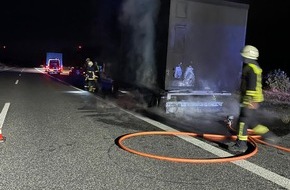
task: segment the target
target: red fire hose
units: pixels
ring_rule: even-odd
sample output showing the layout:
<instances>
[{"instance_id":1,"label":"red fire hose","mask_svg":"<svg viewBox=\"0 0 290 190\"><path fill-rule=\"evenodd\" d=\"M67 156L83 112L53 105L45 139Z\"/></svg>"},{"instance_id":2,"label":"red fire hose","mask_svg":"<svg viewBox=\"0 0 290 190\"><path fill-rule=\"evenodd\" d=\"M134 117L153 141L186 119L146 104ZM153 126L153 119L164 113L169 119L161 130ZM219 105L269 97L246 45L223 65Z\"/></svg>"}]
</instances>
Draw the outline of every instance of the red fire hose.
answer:
<instances>
[{"instance_id":1,"label":"red fire hose","mask_svg":"<svg viewBox=\"0 0 290 190\"><path fill-rule=\"evenodd\" d=\"M205 139L212 141L221 141L227 139L236 140L237 136L228 136L212 134L205 134L201 135L196 133L186 132L182 132L156 131L150 131L146 132L140 132L129 134L127 134L118 139L118 145L123 149L127 151L138 155L155 159L163 160L167 161L187 163L217 163L230 162L239 160L246 159L256 154L258 150L256 142L265 144L279 149L290 153L290 149L288 148L276 145L272 145L261 140L261 136L257 135L250 135L248 139L248 142L253 146L253 150L244 154L234 155L229 157L209 158L185 158L171 157L152 154L147 153L138 151L128 147L123 144L123 142L127 139L140 136L153 135L171 135L175 136L179 135L183 135L195 137L202 137ZM248 132L251 133L251 131Z\"/></svg>"}]
</instances>

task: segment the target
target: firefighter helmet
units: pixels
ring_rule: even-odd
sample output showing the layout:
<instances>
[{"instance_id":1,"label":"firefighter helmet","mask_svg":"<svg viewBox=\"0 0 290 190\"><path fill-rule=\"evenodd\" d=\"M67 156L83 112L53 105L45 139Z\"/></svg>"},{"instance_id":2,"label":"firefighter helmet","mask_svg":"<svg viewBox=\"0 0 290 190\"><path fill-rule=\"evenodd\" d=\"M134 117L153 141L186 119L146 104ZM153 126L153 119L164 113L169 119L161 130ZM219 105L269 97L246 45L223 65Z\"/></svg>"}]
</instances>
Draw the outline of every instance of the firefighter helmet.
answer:
<instances>
[{"instance_id":1,"label":"firefighter helmet","mask_svg":"<svg viewBox=\"0 0 290 190\"><path fill-rule=\"evenodd\" d=\"M88 66L91 67L93 66L93 62L92 61L88 61Z\"/></svg>"},{"instance_id":2,"label":"firefighter helmet","mask_svg":"<svg viewBox=\"0 0 290 190\"><path fill-rule=\"evenodd\" d=\"M259 56L259 52L257 48L251 45L248 45L244 46L244 47L241 52L242 57L248 58L250 59L257 60L257 59Z\"/></svg>"}]
</instances>

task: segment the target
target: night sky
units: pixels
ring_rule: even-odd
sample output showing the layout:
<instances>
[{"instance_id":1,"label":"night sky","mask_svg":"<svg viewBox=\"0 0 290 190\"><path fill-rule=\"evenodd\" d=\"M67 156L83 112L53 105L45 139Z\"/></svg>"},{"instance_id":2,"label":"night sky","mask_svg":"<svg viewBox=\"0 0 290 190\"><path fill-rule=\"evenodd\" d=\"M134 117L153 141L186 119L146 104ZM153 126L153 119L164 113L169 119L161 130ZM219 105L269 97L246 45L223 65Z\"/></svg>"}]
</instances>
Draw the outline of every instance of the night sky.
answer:
<instances>
[{"instance_id":1,"label":"night sky","mask_svg":"<svg viewBox=\"0 0 290 190\"><path fill-rule=\"evenodd\" d=\"M6 47L6 58L14 57L12 61L28 66L39 63L39 66L42 62L43 53L46 49L49 51L61 51L66 48L71 46L75 46L83 40L87 33L85 26L89 25L90 19L89 11L87 11L88 3L78 3L74 1L68 2L52 0L48 1L42 1L32 0L20 1L13 0L9 1L1 2L0 20L1 24L0 39L0 45L4 44ZM33 59L29 59L28 57L33 57Z\"/></svg>"},{"instance_id":2,"label":"night sky","mask_svg":"<svg viewBox=\"0 0 290 190\"><path fill-rule=\"evenodd\" d=\"M288 24L290 21L290 5L285 1L272 1L254 0L250 2L248 18L247 34L246 43L254 45L259 49L260 53L259 63L264 70L264 72L279 68L285 71L290 76L289 58L288 54L290 49L289 44L290 46L290 30Z\"/></svg>"},{"instance_id":3,"label":"night sky","mask_svg":"<svg viewBox=\"0 0 290 190\"><path fill-rule=\"evenodd\" d=\"M109 57L111 55L115 55L119 45L120 33L118 26L118 11L122 0L83 0L79 1L57 0L10 0L0 2L0 35L1 55L3 60L3 52L6 53L6 60L8 55L14 57L13 61L17 61L28 66L42 64L45 51L66 51L75 60L80 61L86 56L92 56L93 52L90 51L92 47L101 50L95 53L95 56ZM250 4L247 30L246 43L256 46L260 51L260 57L259 62L265 72L280 68L285 71L290 75L288 54L289 50L290 36L289 38L290 30L288 26L290 15L290 7L286 1L274 1L252 0ZM82 51L88 50L80 55L78 45L82 45ZM4 44L6 48L3 49Z\"/></svg>"},{"instance_id":4,"label":"night sky","mask_svg":"<svg viewBox=\"0 0 290 190\"><path fill-rule=\"evenodd\" d=\"M1 2L1 24L5 27L1 27L4 37L7 42L15 42L25 40L30 40L35 41L59 39L67 40L71 40L85 34L83 26L89 24L89 15L86 9L87 5L84 3L70 2L70 4L64 3L61 1L36 1L32 0L20 1L10 1L6 1L3 7Z\"/></svg>"},{"instance_id":5,"label":"night sky","mask_svg":"<svg viewBox=\"0 0 290 190\"><path fill-rule=\"evenodd\" d=\"M31 0L11 0L9 1L1 2L0 11L0 21L1 25L0 34L0 44L3 52L3 46L5 45L6 58L10 61L15 62L23 66L31 66L43 64L45 60L45 53L49 51L61 52L65 52L64 59L65 65L81 65L86 56L97 57L100 53L105 55L113 52L115 48L111 48L118 42L117 23L117 15L120 1L92 0L73 1L63 0L51 0L47 1ZM92 49L101 49L102 46L102 52L98 51L95 54ZM77 48L81 45L82 49Z\"/></svg>"}]
</instances>

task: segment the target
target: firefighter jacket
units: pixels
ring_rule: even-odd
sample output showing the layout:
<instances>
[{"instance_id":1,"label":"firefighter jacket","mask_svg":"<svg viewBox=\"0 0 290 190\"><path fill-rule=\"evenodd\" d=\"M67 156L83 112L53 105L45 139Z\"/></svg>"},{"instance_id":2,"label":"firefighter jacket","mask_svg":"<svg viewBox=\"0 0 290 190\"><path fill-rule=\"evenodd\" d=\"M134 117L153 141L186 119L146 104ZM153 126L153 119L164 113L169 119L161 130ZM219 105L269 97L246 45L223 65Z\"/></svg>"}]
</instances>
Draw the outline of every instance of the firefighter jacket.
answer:
<instances>
[{"instance_id":1,"label":"firefighter jacket","mask_svg":"<svg viewBox=\"0 0 290 190\"><path fill-rule=\"evenodd\" d=\"M264 101L263 93L262 88L262 70L256 60L246 59L244 59L243 67L242 71L241 88L241 103L244 105L249 105L252 103L258 103Z\"/></svg>"},{"instance_id":2,"label":"firefighter jacket","mask_svg":"<svg viewBox=\"0 0 290 190\"><path fill-rule=\"evenodd\" d=\"M86 76L88 80L93 80L97 79L97 70L95 66L94 65L90 66L88 65L86 69Z\"/></svg>"}]
</instances>

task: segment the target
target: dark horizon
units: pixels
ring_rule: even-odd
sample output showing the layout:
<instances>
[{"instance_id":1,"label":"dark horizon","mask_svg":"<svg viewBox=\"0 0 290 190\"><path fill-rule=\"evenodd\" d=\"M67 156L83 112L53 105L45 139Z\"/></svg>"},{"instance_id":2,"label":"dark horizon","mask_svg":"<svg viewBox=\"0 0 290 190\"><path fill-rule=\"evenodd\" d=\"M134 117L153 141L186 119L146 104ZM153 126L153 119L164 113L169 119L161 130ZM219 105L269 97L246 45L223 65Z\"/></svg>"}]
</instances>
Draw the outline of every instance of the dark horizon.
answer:
<instances>
[{"instance_id":1,"label":"dark horizon","mask_svg":"<svg viewBox=\"0 0 290 190\"><path fill-rule=\"evenodd\" d=\"M41 65L45 59L46 52L64 52L65 65L80 65L86 57L106 57L102 54L115 53L111 46L118 42L118 33L113 33L116 28L116 14L119 7L119 2L100 0L102 1L87 0L79 2L63 1L51 0L46 3L42 1L32 0L21 2L14 0L8 2L2 3L4 11L0 12L0 20L3 26L0 32L0 43L1 47L0 58L9 63L27 67ZM19 5L15 7L15 4Z\"/></svg>"},{"instance_id":2,"label":"dark horizon","mask_svg":"<svg viewBox=\"0 0 290 190\"><path fill-rule=\"evenodd\" d=\"M120 45L120 34L118 26L118 12L120 8L121 1L105 0L96 1L92 0L87 0L80 2L74 2L51 0L46 2L42 1L32 0L23 2L14 0L0 3L3 10L0 13L0 20L2 24L0 35L1 52L7 54L5 60L14 60L24 66L33 66L40 65L44 59L42 56L48 51L62 51L66 54L63 58L74 59L79 63L84 57L89 56L101 57L105 58L111 55L117 56ZM288 67L287 52L287 48L280 48L281 44L288 45L290 29L279 23L287 23L290 17L289 12L290 8L288 4L282 2L278 3L257 0L249 2L248 20L246 39L246 44L250 44L256 46L260 52L260 58L258 60L265 72L276 69L282 69L289 75L290 71ZM249 1L234 1L237 2L247 2ZM82 49L77 48L81 45Z\"/></svg>"}]
</instances>

